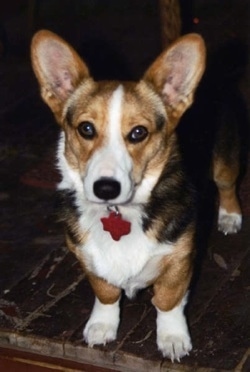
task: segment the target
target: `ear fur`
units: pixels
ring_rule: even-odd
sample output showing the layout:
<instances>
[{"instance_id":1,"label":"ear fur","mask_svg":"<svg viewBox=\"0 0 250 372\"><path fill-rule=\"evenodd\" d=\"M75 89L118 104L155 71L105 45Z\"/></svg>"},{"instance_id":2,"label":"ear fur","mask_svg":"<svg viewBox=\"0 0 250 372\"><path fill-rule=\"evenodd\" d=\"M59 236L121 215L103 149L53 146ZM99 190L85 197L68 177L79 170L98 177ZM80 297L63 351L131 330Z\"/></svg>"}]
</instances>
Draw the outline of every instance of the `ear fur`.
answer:
<instances>
[{"instance_id":1,"label":"ear fur","mask_svg":"<svg viewBox=\"0 0 250 372\"><path fill-rule=\"evenodd\" d=\"M197 34L188 34L180 38L161 54L145 73L144 79L152 84L161 96L165 104L167 112L170 118L170 121L174 129L182 115L191 104L192 104L195 90L203 74L205 67L205 62L206 56L205 45L202 37Z\"/></svg>"},{"instance_id":2,"label":"ear fur","mask_svg":"<svg viewBox=\"0 0 250 372\"><path fill-rule=\"evenodd\" d=\"M89 77L89 72L87 67L76 52L68 43L52 32L47 30L40 30L33 37L31 45L31 57L33 69L40 85L42 97L54 113L59 120L62 110L63 104L82 79Z\"/></svg>"}]
</instances>

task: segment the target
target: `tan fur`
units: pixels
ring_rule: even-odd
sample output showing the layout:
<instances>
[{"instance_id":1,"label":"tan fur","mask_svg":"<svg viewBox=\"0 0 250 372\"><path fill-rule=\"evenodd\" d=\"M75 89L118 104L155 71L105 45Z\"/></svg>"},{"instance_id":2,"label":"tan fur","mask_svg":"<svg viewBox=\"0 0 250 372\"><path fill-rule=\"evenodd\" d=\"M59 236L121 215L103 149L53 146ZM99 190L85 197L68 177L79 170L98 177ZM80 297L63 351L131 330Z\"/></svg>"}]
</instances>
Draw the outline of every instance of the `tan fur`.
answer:
<instances>
[{"instance_id":1,"label":"tan fur","mask_svg":"<svg viewBox=\"0 0 250 372\"><path fill-rule=\"evenodd\" d=\"M162 273L154 283L154 296L151 302L158 308L163 311L167 311L173 309L181 300L186 292L187 291L192 274L194 249L194 227L191 227L175 244L174 253L164 258L161 262L161 268L160 270Z\"/></svg>"},{"instance_id":2,"label":"tan fur","mask_svg":"<svg viewBox=\"0 0 250 372\"><path fill-rule=\"evenodd\" d=\"M44 82L41 86L41 94L43 99L48 105L54 113L58 121L60 121L63 106L66 98L72 92L82 79L83 79L89 76L88 68L71 46L60 38L60 37L47 30L42 30L35 34L32 40L31 48L32 52L32 66L38 80ZM71 72L70 81L65 80L65 85L52 86L51 83L53 80L50 72L45 63L43 64L47 46L46 43L41 43L42 40L46 40L49 36L53 36L54 42L63 47L65 45L66 54L63 53L65 52L62 47L61 53L63 58L59 58L59 67L63 67L67 71L69 62L71 64L70 69ZM72 59L74 63L72 66ZM54 60L50 62L54 63ZM35 47L39 45L40 47Z\"/></svg>"},{"instance_id":3,"label":"tan fur","mask_svg":"<svg viewBox=\"0 0 250 372\"><path fill-rule=\"evenodd\" d=\"M164 49L171 44L175 40L180 36L181 32L181 21L179 1L177 0L159 0L159 7L160 17L162 36L162 45Z\"/></svg>"},{"instance_id":4,"label":"tan fur","mask_svg":"<svg viewBox=\"0 0 250 372\"><path fill-rule=\"evenodd\" d=\"M148 174L160 174L165 163L168 159L168 155L175 141L172 137L174 129L183 113L192 103L195 88L203 73L205 64L205 48L202 40L197 34L191 34L181 38L172 46L161 54L146 72L143 79L138 83L123 83L124 93L122 119L122 134L129 153L134 162L133 175L135 183L140 183L143 177ZM118 86L119 82L94 82L89 75L86 65L69 45L59 37L48 31L42 30L34 36L31 47L33 68L41 86L41 93L43 98L53 111L58 122L64 128L66 139L65 157L72 168L84 175L86 163L94 151L105 144L107 137L106 127L108 103L113 92ZM132 128L139 124L145 126L150 134L146 140L134 146L127 141L126 137ZM94 122L98 135L93 141L87 141L81 137L77 130L79 124L84 121ZM49 67L46 58L46 48L56 45L56 53L63 54L56 63L64 73L57 76L58 69ZM162 291L161 284L175 271L178 278L182 268L174 264L175 269L171 270L157 281L155 302L160 302L161 295L157 294ZM85 234L79 231L76 221L72 221L72 231L80 242L84 242ZM166 122L163 130L159 131L155 126L156 115L161 115ZM106 285L91 277L93 285L101 297L102 288L106 289ZM155 236L162 222L158 220L148 232L149 236ZM72 240L68 234L67 240L70 248L80 260L81 259ZM190 243L186 244L187 258L183 260L183 266L188 266ZM185 280L179 278L180 282L189 281L190 271L185 269ZM181 252L184 245L181 237L179 248L177 243L177 252ZM194 59L188 63L189 68L185 69L187 58ZM176 261L173 256L166 261ZM188 46L183 47L184 38ZM179 59L179 53L183 53L183 57ZM168 262L165 267L173 266ZM54 62L53 53L50 62ZM70 111L70 123L67 116ZM178 283L180 288L186 285ZM158 95L162 96L164 105ZM187 233L190 241L191 233ZM175 259L179 261L178 253ZM190 54L193 47L195 52ZM161 303L160 308L166 306ZM167 286L166 291L170 290Z\"/></svg>"},{"instance_id":5,"label":"tan fur","mask_svg":"<svg viewBox=\"0 0 250 372\"><path fill-rule=\"evenodd\" d=\"M236 184L239 173L239 163L235 162L229 165L225 163L221 157L215 157L213 163L213 177L219 191L220 207L225 209L229 213L236 213L241 214L241 210L237 196L236 191Z\"/></svg>"},{"instance_id":6,"label":"tan fur","mask_svg":"<svg viewBox=\"0 0 250 372\"><path fill-rule=\"evenodd\" d=\"M61 125L66 126L67 143L66 154L68 160L72 167L77 170L82 174L84 174L86 163L93 153L93 152L103 145L106 136L105 129L107 121L107 100L110 98L115 85L109 86L105 86L105 83L101 84L92 82L87 90L84 85L80 86L68 103L64 110L64 114L62 117ZM98 131L98 137L93 141L85 141L77 131L78 124L85 121L89 121L95 123L96 130ZM73 113L71 124L65 122L65 110L70 109ZM84 102L84 109L81 103Z\"/></svg>"},{"instance_id":7,"label":"tan fur","mask_svg":"<svg viewBox=\"0 0 250 372\"><path fill-rule=\"evenodd\" d=\"M121 294L121 290L118 288L108 283L104 280L95 276L95 275L89 273L88 275L87 273L88 279L93 289L95 294L98 298L103 304L112 304L114 303L120 298Z\"/></svg>"},{"instance_id":8,"label":"tan fur","mask_svg":"<svg viewBox=\"0 0 250 372\"><path fill-rule=\"evenodd\" d=\"M168 148L167 144L169 137L168 129L165 130L165 135L155 129L155 115L160 113L164 117L167 115L164 107L156 94L152 96L152 91L142 80L139 84L135 83L123 83L125 90L123 106L122 131L129 153L134 160L134 172L133 176L136 183L139 183L145 172L152 170L155 172L161 170L167 157ZM84 85L80 86L72 98L68 101L60 122L63 127L67 126L66 134L67 138L66 145L66 156L73 169L78 169L83 175L87 160L91 157L92 153L102 146L108 139L108 133L105 131L108 118L107 105L112 93L118 85L118 83L112 83L101 82L99 83L94 83L90 89L85 89ZM150 134L147 140L136 146L126 141L126 137L133 127L138 124L143 125L147 128ZM93 141L87 141L82 138L76 130L79 124L84 121L89 121L94 123L99 136ZM70 108L74 112L71 126L64 124L66 111ZM81 103L84 102L84 110ZM148 110L151 105L152 110Z\"/></svg>"},{"instance_id":9,"label":"tan fur","mask_svg":"<svg viewBox=\"0 0 250 372\"><path fill-rule=\"evenodd\" d=\"M163 63L166 59L166 54L163 52L150 67L144 76L144 78L155 86L158 91L162 91L164 99L166 103L166 108L170 122L169 131L173 132L180 118L187 109L193 103L196 82L200 80L204 72L206 55L204 42L202 40L197 34L188 34L189 44L188 49L195 48L199 48L199 53L192 55L189 50L184 50L183 56L177 63L175 57L178 52L179 45L181 49L182 42L187 36L178 39L168 50L168 63ZM178 81L178 72L182 70L184 66L189 66L189 67L185 72L185 76L182 76L183 82ZM188 63L187 59L193 59L193 61L195 68L190 68L190 63ZM179 86L178 91L175 91L175 86ZM173 71L175 71L175 79Z\"/></svg>"},{"instance_id":10,"label":"tan fur","mask_svg":"<svg viewBox=\"0 0 250 372\"><path fill-rule=\"evenodd\" d=\"M67 234L66 237L66 242L69 249L73 252L80 263L86 274L90 284L95 294L98 298L103 304L111 304L117 301L121 295L121 290L118 288L108 283L104 280L94 275L87 270L85 262L83 259L82 253L79 249L76 244L75 245ZM84 236L81 237L81 242L84 243Z\"/></svg>"},{"instance_id":11,"label":"tan fur","mask_svg":"<svg viewBox=\"0 0 250 372\"><path fill-rule=\"evenodd\" d=\"M64 203L64 214L62 218L66 225L66 239L69 248L78 258L101 305L97 303L95 311L100 312L104 305L116 304L121 295L121 287L131 297L137 289L143 288L148 284L153 284L154 288L153 304L160 310L169 311L182 302L191 279L194 244L194 201L191 189L182 170L181 159L176 140L175 129L181 116L193 101L195 91L205 67L205 47L202 38L194 33L181 38L161 54L146 72L140 82L96 82L90 77L85 63L67 43L49 31L39 31L33 39L31 49L33 67L41 88L42 96L53 112L64 133L61 139L58 155L60 161L59 166L63 176L60 188ZM131 219L132 228L128 240L130 255L128 261L124 250L126 242L113 242L107 231L103 232L101 222L111 201L117 198L94 195L96 182L100 182L94 171L99 169L95 162L101 160L95 154L100 156L112 147L112 157L117 153L109 138L114 139L116 146L122 146L117 151L121 165L125 165L124 178L127 182L128 190L115 206ZM115 338L116 331L111 327L111 339L105 334L101 340L92 340L93 329L89 331L88 325L94 320L90 318L84 332L90 345L96 343L104 343ZM184 340L186 344L175 353L177 359L187 353L191 348L188 332L184 326ZM138 141L131 137L131 131L141 125L145 130L146 136ZM83 121L91 124L94 135L90 137L81 131ZM163 348L163 354L174 358L174 351L169 350L167 343ZM98 322L96 326L103 332L103 325ZM117 311L111 305L111 315ZM115 124L116 113L118 117L117 129ZM119 188L123 181L122 177L118 181ZM94 175L93 180L88 174L92 171ZM136 250L139 242L141 246L141 251ZM126 159L123 164L123 154ZM118 255L114 256L117 249Z\"/></svg>"}]
</instances>

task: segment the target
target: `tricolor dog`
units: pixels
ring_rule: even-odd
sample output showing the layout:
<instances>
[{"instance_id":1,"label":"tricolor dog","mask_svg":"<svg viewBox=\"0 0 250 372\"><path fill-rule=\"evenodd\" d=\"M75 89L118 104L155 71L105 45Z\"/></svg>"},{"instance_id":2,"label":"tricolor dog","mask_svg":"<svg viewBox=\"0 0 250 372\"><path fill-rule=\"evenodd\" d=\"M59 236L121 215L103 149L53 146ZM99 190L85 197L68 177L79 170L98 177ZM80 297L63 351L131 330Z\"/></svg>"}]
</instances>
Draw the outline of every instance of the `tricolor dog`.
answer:
<instances>
[{"instance_id":1,"label":"tricolor dog","mask_svg":"<svg viewBox=\"0 0 250 372\"><path fill-rule=\"evenodd\" d=\"M67 245L80 262L96 296L93 310L83 332L84 338L88 345L103 344L115 340L120 320L119 302L123 290L130 299L142 288L152 285L154 293L152 302L156 309L157 345L163 355L177 361L190 352L192 345L184 312L192 270L194 254L194 237L196 226L196 210L194 192L185 175L175 132L176 127L182 115L193 102L194 95L205 68L205 46L202 38L196 34L189 34L180 38L157 58L139 82L95 81L91 78L87 66L69 44L50 31L42 30L35 34L31 47L33 68L40 85L42 98L52 110L62 130L58 146L58 165L62 178L58 188L64 200L62 214L65 223ZM224 169L221 162L215 177L220 190L221 198L219 226L226 234L240 229L241 219L239 207L228 177L219 177L219 171Z\"/></svg>"}]
</instances>

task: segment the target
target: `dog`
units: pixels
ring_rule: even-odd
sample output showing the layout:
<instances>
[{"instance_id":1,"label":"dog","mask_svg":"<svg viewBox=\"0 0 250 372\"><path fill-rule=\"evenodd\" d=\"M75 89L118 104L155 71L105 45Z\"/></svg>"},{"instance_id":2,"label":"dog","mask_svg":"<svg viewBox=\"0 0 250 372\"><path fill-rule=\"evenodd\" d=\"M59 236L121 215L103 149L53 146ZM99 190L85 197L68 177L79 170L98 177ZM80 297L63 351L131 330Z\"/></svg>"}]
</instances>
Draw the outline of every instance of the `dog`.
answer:
<instances>
[{"instance_id":1,"label":"dog","mask_svg":"<svg viewBox=\"0 0 250 372\"><path fill-rule=\"evenodd\" d=\"M180 37L155 60L138 82L96 81L91 77L87 65L70 45L57 35L47 30L40 30L34 35L31 45L32 66L41 88L41 96L52 111L61 128L57 154L58 164L62 179L57 188L62 198L62 218L65 224L67 246L79 260L95 293L95 303L83 333L84 339L89 346L110 342L116 339L120 318L119 302L123 291L131 299L137 291L152 285L154 293L152 301L157 313L156 323L157 345L163 356L178 361L193 348L184 311L187 300L195 255L196 209L196 193L186 175L176 133L177 125L185 111L191 106L198 85L204 72L206 61L206 48L202 37L193 33ZM241 215L232 179L236 177L236 171L227 171L224 163L214 158L214 179L219 188L221 198L218 228L226 233L236 232L241 226Z\"/></svg>"}]
</instances>

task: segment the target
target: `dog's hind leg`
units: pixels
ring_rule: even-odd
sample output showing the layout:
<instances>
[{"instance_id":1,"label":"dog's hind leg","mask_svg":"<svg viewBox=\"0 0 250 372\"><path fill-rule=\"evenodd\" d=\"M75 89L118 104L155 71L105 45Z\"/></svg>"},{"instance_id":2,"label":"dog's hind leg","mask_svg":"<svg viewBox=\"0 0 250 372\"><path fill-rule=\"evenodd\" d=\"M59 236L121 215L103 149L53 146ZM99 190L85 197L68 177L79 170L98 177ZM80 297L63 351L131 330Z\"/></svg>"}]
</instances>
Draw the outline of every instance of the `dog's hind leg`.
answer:
<instances>
[{"instance_id":1,"label":"dog's hind leg","mask_svg":"<svg viewBox=\"0 0 250 372\"><path fill-rule=\"evenodd\" d=\"M226 235L236 233L241 229L242 221L242 217L241 210L236 190L236 184L239 173L239 166L237 157L231 158L231 162L224 160L221 156L214 154L213 165L213 177L218 189L219 195L218 227L218 230L222 232Z\"/></svg>"}]
</instances>

